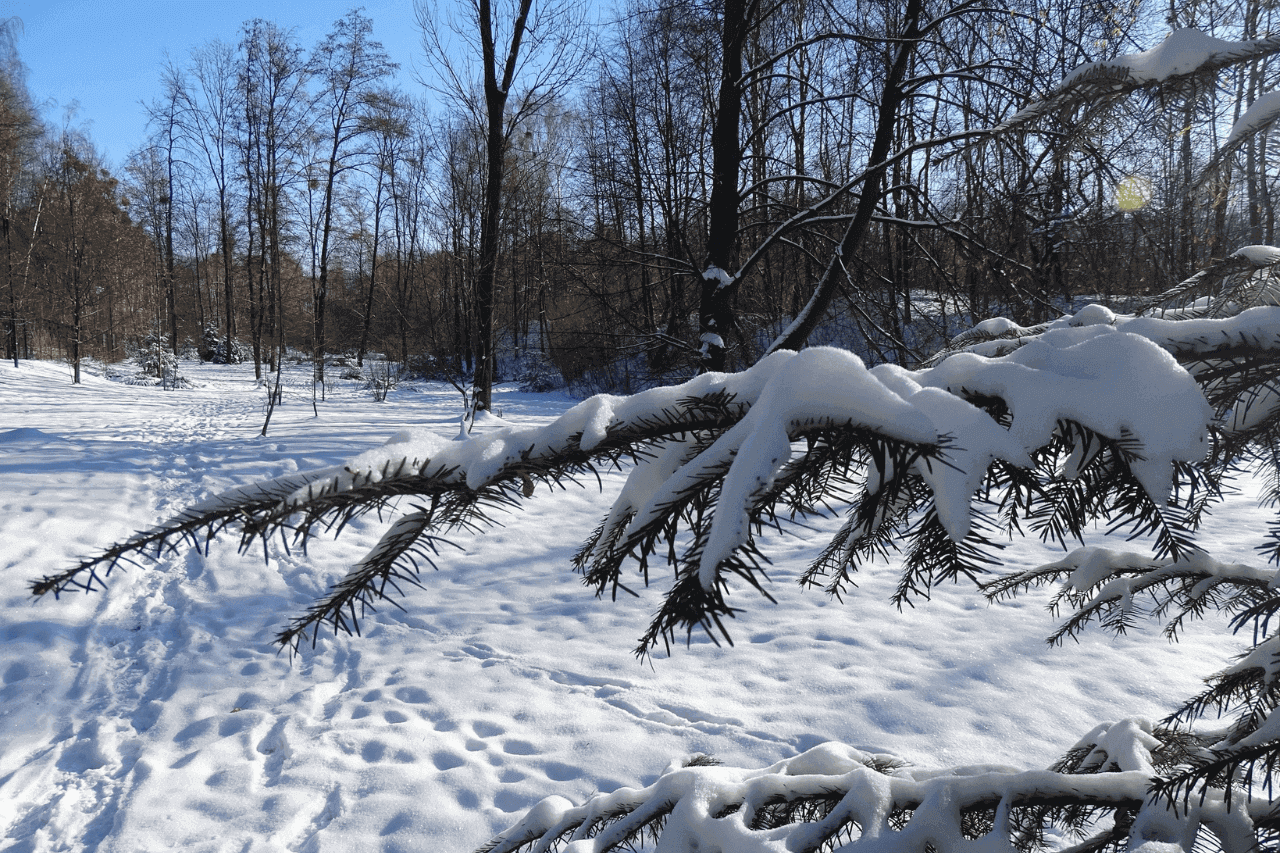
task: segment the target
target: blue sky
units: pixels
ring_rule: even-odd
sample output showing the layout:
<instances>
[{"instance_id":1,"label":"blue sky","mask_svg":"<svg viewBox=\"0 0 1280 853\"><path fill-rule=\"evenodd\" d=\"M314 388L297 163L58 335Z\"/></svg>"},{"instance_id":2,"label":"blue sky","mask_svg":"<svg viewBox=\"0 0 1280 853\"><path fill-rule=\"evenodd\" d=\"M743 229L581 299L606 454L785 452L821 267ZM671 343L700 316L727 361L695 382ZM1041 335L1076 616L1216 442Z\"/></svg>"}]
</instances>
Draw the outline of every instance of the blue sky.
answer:
<instances>
[{"instance_id":1,"label":"blue sky","mask_svg":"<svg viewBox=\"0 0 1280 853\"><path fill-rule=\"evenodd\" d=\"M64 123L68 105L79 102L71 124L84 128L113 171L118 171L129 151L140 145L145 135L146 116L142 103L158 97L161 68L166 56L184 66L193 48L215 38L235 44L242 22L259 16L296 30L302 45L308 49L323 38L335 21L353 7L362 5L374 24L374 35L401 66L400 85L408 91L421 92L413 77L414 65L423 59L411 0L159 0L0 0L0 17L18 16L24 23L18 41L19 54L28 70L28 88L47 122L56 128Z\"/></svg>"}]
</instances>

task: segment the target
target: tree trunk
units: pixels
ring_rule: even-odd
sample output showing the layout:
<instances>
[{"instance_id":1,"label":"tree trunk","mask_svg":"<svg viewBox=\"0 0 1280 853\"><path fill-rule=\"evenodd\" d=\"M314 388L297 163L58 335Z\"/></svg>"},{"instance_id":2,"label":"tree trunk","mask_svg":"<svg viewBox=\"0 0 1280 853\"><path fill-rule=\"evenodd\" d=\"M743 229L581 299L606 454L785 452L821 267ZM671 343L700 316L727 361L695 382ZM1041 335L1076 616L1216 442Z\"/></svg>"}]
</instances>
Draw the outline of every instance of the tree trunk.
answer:
<instances>
[{"instance_id":1,"label":"tree trunk","mask_svg":"<svg viewBox=\"0 0 1280 853\"><path fill-rule=\"evenodd\" d=\"M721 73L716 115L711 137L712 155L712 187L708 213L709 217L705 264L700 285L699 317L700 367L702 371L723 371L726 366L726 337L734 325L733 304L739 281L730 273L737 238L740 202L738 185L741 160L739 137L742 107L742 54L747 35L747 0L724 0Z\"/></svg>"},{"instance_id":2,"label":"tree trunk","mask_svg":"<svg viewBox=\"0 0 1280 853\"><path fill-rule=\"evenodd\" d=\"M491 409L495 351L493 319L495 286L502 194L503 169L506 151L505 109L532 0L520 0L517 16L512 26L511 41L504 63L502 81L498 80L492 11L489 0L479 0L478 7L484 70L484 92L486 111L486 176L481 227L479 267L477 273L475 298L479 334L474 382L474 401L477 409Z\"/></svg>"},{"instance_id":3,"label":"tree trunk","mask_svg":"<svg viewBox=\"0 0 1280 853\"><path fill-rule=\"evenodd\" d=\"M361 336L358 349L357 364L363 366L363 360L367 350L370 333L375 292L376 274L378 258L384 177L385 173L379 168L374 204L373 217L372 254L370 266L369 284L366 299Z\"/></svg>"}]
</instances>

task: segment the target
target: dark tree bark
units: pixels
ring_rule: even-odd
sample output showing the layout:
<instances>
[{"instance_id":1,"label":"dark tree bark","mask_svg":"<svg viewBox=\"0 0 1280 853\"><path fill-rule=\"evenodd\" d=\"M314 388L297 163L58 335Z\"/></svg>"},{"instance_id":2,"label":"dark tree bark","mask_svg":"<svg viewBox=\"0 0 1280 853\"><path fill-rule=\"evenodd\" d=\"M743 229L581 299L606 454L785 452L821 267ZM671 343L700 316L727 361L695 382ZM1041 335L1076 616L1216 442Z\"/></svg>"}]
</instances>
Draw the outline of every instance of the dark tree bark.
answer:
<instances>
[{"instance_id":1,"label":"dark tree bark","mask_svg":"<svg viewBox=\"0 0 1280 853\"><path fill-rule=\"evenodd\" d=\"M479 328L478 354L474 383L474 401L477 409L491 409L495 361L494 320L494 288L497 264L504 167L507 145L505 114L508 96L516 71L520 48L533 0L520 0L499 78L492 10L489 0L479 0L478 6L484 79L483 84L485 112L486 170L476 288L476 303Z\"/></svg>"},{"instance_id":2,"label":"dark tree bark","mask_svg":"<svg viewBox=\"0 0 1280 853\"><path fill-rule=\"evenodd\" d=\"M726 339L734 323L733 303L739 280L731 274L738 233L740 198L738 183L742 157L739 135L742 114L743 50L749 30L749 18L756 6L755 0L724 0L721 37L722 53L717 111L711 137L712 155L712 187L708 212L709 217L705 264L700 284L699 320L700 368L704 371L723 371L726 366Z\"/></svg>"}]
</instances>

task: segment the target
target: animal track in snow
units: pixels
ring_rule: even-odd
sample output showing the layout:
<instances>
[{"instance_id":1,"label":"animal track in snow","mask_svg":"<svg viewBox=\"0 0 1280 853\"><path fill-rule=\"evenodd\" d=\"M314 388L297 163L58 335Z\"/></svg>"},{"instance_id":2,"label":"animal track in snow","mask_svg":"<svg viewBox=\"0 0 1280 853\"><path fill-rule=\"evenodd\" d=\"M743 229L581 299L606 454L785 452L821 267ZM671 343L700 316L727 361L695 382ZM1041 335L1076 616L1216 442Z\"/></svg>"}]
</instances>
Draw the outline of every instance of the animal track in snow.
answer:
<instances>
[{"instance_id":1,"label":"animal track in snow","mask_svg":"<svg viewBox=\"0 0 1280 853\"><path fill-rule=\"evenodd\" d=\"M302 831L301 836L296 842L288 844L287 848L292 851L301 851L308 848L308 842L327 827L336 819L341 816L344 810L341 786L335 786L326 796L323 806L312 820L307 828Z\"/></svg>"},{"instance_id":2,"label":"animal track in snow","mask_svg":"<svg viewBox=\"0 0 1280 853\"><path fill-rule=\"evenodd\" d=\"M430 704L431 700L430 695L424 689L417 687L400 687L395 692L395 698L407 704Z\"/></svg>"}]
</instances>

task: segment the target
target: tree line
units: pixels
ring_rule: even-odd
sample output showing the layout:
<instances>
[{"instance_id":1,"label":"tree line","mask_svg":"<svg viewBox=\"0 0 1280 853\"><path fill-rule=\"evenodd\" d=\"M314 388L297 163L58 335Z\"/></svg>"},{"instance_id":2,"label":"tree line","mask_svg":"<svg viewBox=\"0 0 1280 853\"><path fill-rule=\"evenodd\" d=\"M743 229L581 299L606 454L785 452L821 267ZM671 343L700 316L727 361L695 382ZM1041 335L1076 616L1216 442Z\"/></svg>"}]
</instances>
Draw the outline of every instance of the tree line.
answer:
<instances>
[{"instance_id":1,"label":"tree line","mask_svg":"<svg viewBox=\"0 0 1280 853\"><path fill-rule=\"evenodd\" d=\"M359 365L373 352L431 373L488 383L547 365L579 391L627 390L705 370L743 368L774 348L835 341L875 361L918 362L958 329L999 312L1025 324L1050 318L1083 295L1108 299L1160 291L1242 244L1275 242L1271 138L1259 134L1209 182L1197 179L1232 121L1275 82L1275 62L1263 55L1174 98L1062 103L1032 124L1010 125L1010 117L1084 63L1105 63L1158 42L1160 33L1194 26L1221 38L1250 39L1269 32L1275 9L1259 0L1170 4L1073 1L706 0L684 4L626 0L602 23L573 1L417 4L426 80L417 92L398 89L393 64L361 9L346 13L314 47L265 18L244 22L234 43L213 40L158 70L162 94L149 105L150 132L113 176L85 133L40 121L22 75L16 18L4 26L0 70L0 194L6 271L0 309L6 358L118 359L146 340L272 371L290 351L307 353L323 381L327 355L349 355Z\"/></svg>"}]
</instances>

